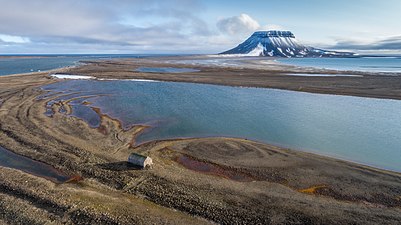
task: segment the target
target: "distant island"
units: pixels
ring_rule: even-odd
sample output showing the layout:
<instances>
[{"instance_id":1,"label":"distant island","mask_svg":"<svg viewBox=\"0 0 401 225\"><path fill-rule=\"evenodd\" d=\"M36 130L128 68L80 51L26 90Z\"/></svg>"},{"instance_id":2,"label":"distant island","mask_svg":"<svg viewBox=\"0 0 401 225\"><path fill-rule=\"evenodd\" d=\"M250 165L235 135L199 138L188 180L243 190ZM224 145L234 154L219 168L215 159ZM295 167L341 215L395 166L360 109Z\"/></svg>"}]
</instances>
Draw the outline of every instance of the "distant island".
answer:
<instances>
[{"instance_id":1,"label":"distant island","mask_svg":"<svg viewBox=\"0 0 401 225\"><path fill-rule=\"evenodd\" d=\"M224 55L227 54L234 54L252 56L282 57L356 57L359 55L351 52L341 52L335 51L325 50L304 45L296 39L294 34L290 31L283 31L271 30L269 31L259 31L255 32L246 40L233 49L220 53Z\"/></svg>"}]
</instances>

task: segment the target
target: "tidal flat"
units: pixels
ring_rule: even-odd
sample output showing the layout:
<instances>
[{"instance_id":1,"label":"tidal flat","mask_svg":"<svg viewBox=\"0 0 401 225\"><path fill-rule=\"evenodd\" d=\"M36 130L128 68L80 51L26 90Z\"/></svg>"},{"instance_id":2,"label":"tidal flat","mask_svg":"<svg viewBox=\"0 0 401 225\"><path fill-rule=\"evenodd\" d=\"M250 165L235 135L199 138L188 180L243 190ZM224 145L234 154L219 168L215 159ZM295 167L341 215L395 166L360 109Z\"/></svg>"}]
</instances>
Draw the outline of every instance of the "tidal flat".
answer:
<instances>
[{"instance_id":1,"label":"tidal flat","mask_svg":"<svg viewBox=\"0 0 401 225\"><path fill-rule=\"evenodd\" d=\"M48 94L42 87L61 81L51 77L49 71L27 75L0 77L0 146L22 156L45 163L70 176L82 177L59 185L45 178L8 168L0 167L0 221L6 223L50 223L101 224L134 223L201 224L206 223L237 224L342 224L346 223L363 224L397 224L401 219L401 174L333 158L239 138L216 137L151 140L140 145L134 145L136 137L147 128L143 125L125 127L119 120L97 111L100 119L95 127L74 116L66 116L71 109L68 101L51 105L52 117L46 114L49 99L39 97ZM380 98L401 99L399 79L392 76L356 73L364 77L309 77L285 76L286 73L322 73L322 71L305 71L295 67L282 67L273 63L269 69L204 66L192 66L176 63L177 58L157 59L135 59L88 62L80 67L60 69L57 73L92 76L101 79L141 79L276 88L300 91ZM132 151L150 156L155 165L151 169L139 170L128 165L125 160ZM134 71L139 67L195 67L199 71L192 73L145 73ZM331 70L323 73L336 73Z\"/></svg>"}]
</instances>

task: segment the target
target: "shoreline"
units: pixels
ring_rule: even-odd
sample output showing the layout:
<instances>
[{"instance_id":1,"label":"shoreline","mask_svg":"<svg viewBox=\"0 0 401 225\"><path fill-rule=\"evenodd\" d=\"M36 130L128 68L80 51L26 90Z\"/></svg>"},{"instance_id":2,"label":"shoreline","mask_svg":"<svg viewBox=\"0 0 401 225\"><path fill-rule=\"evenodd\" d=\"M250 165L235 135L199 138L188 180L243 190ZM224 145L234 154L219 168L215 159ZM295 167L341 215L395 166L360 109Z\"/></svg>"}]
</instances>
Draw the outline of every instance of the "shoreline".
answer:
<instances>
[{"instance_id":1,"label":"shoreline","mask_svg":"<svg viewBox=\"0 0 401 225\"><path fill-rule=\"evenodd\" d=\"M349 163L358 165L364 167L384 172L396 173L401 175L401 171L394 170L382 168L372 165L366 164L356 161L332 155L319 153L318 150L303 149L297 148L281 145L277 143L268 143L258 140L246 139L241 137L227 136L205 136L201 137L180 137L168 139L157 139L146 141L141 143L135 144L135 138L130 142L133 149L137 148L148 143L162 141L175 141L190 140L210 138L230 138L248 140L255 142L258 142L262 144L272 145L276 146L280 148L293 150L311 154L318 156L325 157L330 159L344 161ZM81 65L63 67L46 71L18 74L6 75L4 76L11 77L17 77L29 75L33 75L46 74L46 78L54 81L50 83L59 82L65 80L70 80L63 78L56 78L48 76L51 74L61 74L65 71L69 71L71 69L78 68L86 65L85 64ZM128 131L135 128L140 128L140 131L134 136L137 136L144 132L149 127L148 125L140 124L131 125L131 126L127 128L123 128L121 120L117 118L113 118L110 116L101 112L101 108L95 107L89 107L92 108L102 121L102 117L106 117L110 120L114 121L119 124L118 127L124 131ZM221 84L211 83L197 83L201 84L223 86L228 86L246 88L264 88L266 87L244 86L237 86ZM198 82L184 81L160 80L155 80L158 82L168 82L191 83L196 83ZM288 91L301 92L305 91L294 90L275 88L266 88L268 89L272 89ZM99 81L108 81L108 78L99 78L94 75L94 80ZM365 96L359 96L339 94L328 94L329 95L340 95L354 97L358 97L365 98ZM305 92L306 93L327 95L328 93ZM384 97L378 96L369 98L388 99ZM86 123L82 118L77 117L73 116L73 117ZM101 127L95 127L91 129L101 129ZM64 103L68 105L68 101L75 100L71 99ZM397 100L399 99L394 99L390 98L390 100ZM52 100L46 100L45 105L48 101ZM1 75L0 80L1 82Z\"/></svg>"},{"instance_id":2,"label":"shoreline","mask_svg":"<svg viewBox=\"0 0 401 225\"><path fill-rule=\"evenodd\" d=\"M183 83L194 84L201 84L208 85L223 86L243 88L256 88L269 89L285 91L294 92L300 92L312 94L328 95L343 96L349 97L366 98L384 99L391 100L401 100L401 96L388 96L374 95L376 94L371 95L367 94L362 95L357 95L345 93L332 93L329 91L321 91L315 90L311 91L307 90L296 90L284 88L274 87L247 86L241 85L222 84L213 82L207 83L208 82L188 81L175 80L165 79L160 79L156 80L148 79L122 79L114 78L116 79L110 78L100 78L94 77L82 79L78 78L58 78L54 77L53 79L58 79L59 81L68 80L83 80L106 81L128 81L161 82ZM53 74L56 75L64 75L68 76L71 74L63 74ZM75 76L74 74L70 76ZM79 76L81 75L76 75ZM287 75L290 76L292 75Z\"/></svg>"},{"instance_id":3,"label":"shoreline","mask_svg":"<svg viewBox=\"0 0 401 225\"><path fill-rule=\"evenodd\" d=\"M113 120L119 123L119 127L124 130L128 130L134 127L141 128L141 130L136 134L131 143L132 148L136 148L142 145L150 142L159 141L174 141L187 140L209 138L230 138L248 140L265 144L276 146L285 149L290 149L295 151L299 151L313 154L333 159L345 161L351 163L357 164L368 168L396 173L401 174L401 170L399 170L382 167L372 164L362 162L355 159L346 158L336 154L324 153L316 149L298 148L300 147L293 146L277 143L267 142L260 140L250 138L246 138L239 136L222 135L216 136L212 135L194 136L188 136L176 137L165 139L160 139L156 138L149 140L139 142L135 139L148 129L153 127L146 124L134 124L127 128L123 128L122 122L120 118L115 118L107 114L102 113L102 109L97 106L87 106L90 108L98 115L100 119L103 117L108 117L108 119ZM76 98L72 98L62 102L68 106L68 103ZM77 116L72 116L85 122L86 120ZM56 82L66 80L70 79L62 79L56 78ZM70 106L66 115L70 116L71 112ZM364 98L358 96L346 96L351 97ZM100 82L105 80L92 79ZM52 99L48 99L46 103L52 101ZM219 86L219 84L206 84L209 85L215 85ZM99 127L93 127L93 129L99 129ZM246 88L256 88L254 87L243 87ZM319 93L309 93L312 94L321 94ZM86 96L81 96L77 98L80 98L84 97ZM165 81L168 82L176 82L174 81ZM291 90L282 90L285 91L293 91ZM159 82L165 82L164 80ZM190 83L189 81L184 83Z\"/></svg>"},{"instance_id":4,"label":"shoreline","mask_svg":"<svg viewBox=\"0 0 401 225\"><path fill-rule=\"evenodd\" d=\"M349 71L338 71L318 69L314 69L283 65L275 63L263 65L263 69L260 69L260 65L255 67L253 62L251 62L243 68L237 67L219 67L212 65L194 65L179 63L175 61L191 59L191 57L172 57L168 58L142 58L134 60L130 59L109 60L93 62L89 61L85 61L86 65L65 71L66 74L92 76L98 79L139 79L163 81L198 83L245 87L250 87L269 88L313 93L343 95L374 98L391 99L401 100L401 80L399 76L379 75L372 73ZM134 71L139 67L167 67L199 69L199 72L183 73L145 73ZM317 74L340 75L342 74L364 76L362 77L348 76L332 76L328 77L306 76L292 76L287 74L295 74Z\"/></svg>"},{"instance_id":5,"label":"shoreline","mask_svg":"<svg viewBox=\"0 0 401 225\"><path fill-rule=\"evenodd\" d=\"M56 72L56 73L58 72L63 73L61 72L66 71L70 69L74 69L74 68L82 66L83 65L73 65L69 66L66 66L53 69L41 71L36 71L32 72L22 73L14 74L0 75L0 79L2 77L21 77L25 76L34 75L48 74Z\"/></svg>"},{"instance_id":6,"label":"shoreline","mask_svg":"<svg viewBox=\"0 0 401 225\"><path fill-rule=\"evenodd\" d=\"M262 144L273 145L280 148L303 152L335 160L339 160L375 170L396 173L401 175L401 171L382 168L372 165L366 164L337 156L319 153L317 150L312 150L302 149L281 145L277 143L268 143L258 140L246 139L241 137L227 136L205 136L201 137L180 137L168 139L156 139L147 141L130 146L134 149L151 142L166 141L175 141L190 140L210 138L230 138L248 140L261 143ZM29 73L15 74L0 76L0 82L2 77L22 77L29 75L40 75L44 74L46 78L52 81L48 84L70 79L62 78L50 77L51 74L62 74L66 71L84 66L85 66L85 62L81 65L78 65L62 67L45 71L31 72ZM121 120L117 118L113 118L110 116L101 112L101 108L95 107L91 107L101 120L105 117L119 124L118 127L124 131L128 131L136 127L142 130L135 135L136 136L145 131L150 126L142 124L135 124L127 128L123 128ZM226 84L195 82L197 81L178 81L166 79L167 80L152 80L150 81L167 82L190 83L211 85L224 86L228 86L244 88L265 88L267 87L248 86L239 86ZM363 96L347 95L343 93L328 94L329 95L338 95L354 97L386 99L395 100L400 100L398 99L388 98L381 96L373 96L375 97ZM270 88L268 86L267 89L272 89L288 91L301 92L326 95L328 93L310 92L300 90L296 90L276 88ZM93 76L94 80L99 81L108 81L108 78L98 78L97 76ZM86 123L82 118L73 116L73 117ZM65 102L68 106L68 102L75 99L71 99ZM100 129L100 127L94 127L93 129ZM103 61L96 61L96 63L100 63ZM0 108L2 102L0 97ZM46 100L45 105L50 100ZM132 143L135 143L135 137ZM119 78L114 80L120 80Z\"/></svg>"},{"instance_id":7,"label":"shoreline","mask_svg":"<svg viewBox=\"0 0 401 225\"><path fill-rule=\"evenodd\" d=\"M104 116L101 120L102 129L94 129L81 120L61 115L57 109L52 119L44 115L46 100L35 100L43 92L37 88L58 81L49 77L47 71L30 75L0 77L0 99L4 102L0 107L0 145L13 152L48 164L63 171L81 176L85 179L70 183L56 185L44 179L13 170L0 167L0 207L4 213L0 215L0 221L18 220L24 222L68 221L72 223L134 223L204 224L217 223L225 224L240 223L280 223L284 222L337 224L342 223L394 223L401 219L401 187L401 174L373 168L325 156L286 149L271 145L237 138L197 138L181 140L158 140L144 143L134 148L130 146L132 140L139 131L137 126L125 131L117 120ZM175 159L181 155L191 156L190 166L205 165L224 171L223 175L247 174L258 179L250 182L240 182L211 174L195 171L180 164ZM137 170L126 165L127 157L132 151L152 157L155 164L150 170Z\"/></svg>"}]
</instances>

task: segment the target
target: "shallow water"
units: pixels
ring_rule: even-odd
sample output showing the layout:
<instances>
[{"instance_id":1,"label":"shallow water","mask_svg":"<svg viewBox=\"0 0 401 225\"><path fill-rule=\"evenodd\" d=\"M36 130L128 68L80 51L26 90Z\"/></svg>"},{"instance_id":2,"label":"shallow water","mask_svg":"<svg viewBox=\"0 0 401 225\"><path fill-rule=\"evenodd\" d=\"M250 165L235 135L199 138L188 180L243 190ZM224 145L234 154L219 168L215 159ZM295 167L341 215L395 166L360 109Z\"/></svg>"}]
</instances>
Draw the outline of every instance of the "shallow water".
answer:
<instances>
[{"instance_id":1,"label":"shallow water","mask_svg":"<svg viewBox=\"0 0 401 225\"><path fill-rule=\"evenodd\" d=\"M361 58L287 58L276 60L284 64L288 64L298 66L307 67L311 67L327 69L342 70L356 71L373 72L401 72L401 57L363 57Z\"/></svg>"},{"instance_id":2,"label":"shallow water","mask_svg":"<svg viewBox=\"0 0 401 225\"><path fill-rule=\"evenodd\" d=\"M14 153L5 149L0 146L0 166L5 167L11 168L23 171L33 175L43 177L58 183L63 183L70 179L70 176L65 175L61 171L57 170L51 166L28 158Z\"/></svg>"},{"instance_id":3,"label":"shallow water","mask_svg":"<svg viewBox=\"0 0 401 225\"><path fill-rule=\"evenodd\" d=\"M255 88L245 88L198 84L166 82L97 81L93 80L69 80L45 86L44 90L54 91L54 98L57 92L75 94L59 98L65 100L76 96L103 95L95 98L84 98L93 104L89 106L82 104L83 100L73 103L85 107L99 107L103 113L120 120L125 128L135 124L145 124L153 126L138 137L137 142L141 143L156 139L166 139L184 137L196 137L219 136L240 137L341 158L391 170L401 171L401 101L344 96L315 94L271 89ZM87 121L100 119L95 113L86 113L80 109L74 115Z\"/></svg>"}]
</instances>

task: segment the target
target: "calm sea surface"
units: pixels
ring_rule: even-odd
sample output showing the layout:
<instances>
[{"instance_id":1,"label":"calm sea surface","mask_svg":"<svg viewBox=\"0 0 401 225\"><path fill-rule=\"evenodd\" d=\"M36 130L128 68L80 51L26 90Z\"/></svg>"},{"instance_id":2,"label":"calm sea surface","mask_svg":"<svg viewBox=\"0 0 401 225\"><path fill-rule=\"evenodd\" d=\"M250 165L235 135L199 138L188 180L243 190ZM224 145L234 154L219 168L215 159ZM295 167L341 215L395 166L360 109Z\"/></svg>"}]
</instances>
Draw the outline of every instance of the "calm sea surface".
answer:
<instances>
[{"instance_id":1,"label":"calm sea surface","mask_svg":"<svg viewBox=\"0 0 401 225\"><path fill-rule=\"evenodd\" d=\"M156 56L158 55L131 54L124 54L120 55L116 54L115 55L103 54L98 55L57 55L51 56L47 55L31 57L21 58L0 58L0 76L5 75L43 71L64 67L69 66L77 65L79 61L86 60L97 60L119 58L138 58Z\"/></svg>"},{"instance_id":2,"label":"calm sea surface","mask_svg":"<svg viewBox=\"0 0 401 225\"><path fill-rule=\"evenodd\" d=\"M136 55L138 54L112 55L105 54L103 55L67 55L49 56L26 58L0 58L0 76L5 75L42 71L76 65L79 61L88 60L97 60L117 58L133 58L158 56L156 55ZM362 58L287 58L277 60L282 63L299 66L331 69L340 70L368 71L377 72L388 72L401 73L401 57L366 57ZM223 65L232 66L241 66L241 61L235 58L228 58L193 60L182 60L193 62L192 64ZM152 68L142 68L142 70L151 70L148 72L152 72ZM251 60L256 58L252 57Z\"/></svg>"},{"instance_id":3,"label":"calm sea surface","mask_svg":"<svg viewBox=\"0 0 401 225\"><path fill-rule=\"evenodd\" d=\"M288 64L297 66L308 67L322 68L326 69L343 70L359 71L382 72L394 72L401 73L401 57L364 57L362 58L291 58L279 59L278 61L284 64Z\"/></svg>"},{"instance_id":4,"label":"calm sea surface","mask_svg":"<svg viewBox=\"0 0 401 225\"><path fill-rule=\"evenodd\" d=\"M109 81L83 80L68 80L46 86L42 89L52 91L43 98L59 100L82 96L82 98L72 102L74 116L84 119L93 127L99 126L99 116L89 107L98 107L106 114L121 121L125 127L137 124L145 124L153 126L137 138L137 142L142 143L150 140L186 137L200 137L217 136L240 137L336 157L401 172L401 101L355 97L315 94L271 89L228 87L224 86L167 82ZM88 106L82 103L86 100L93 104ZM89 98L83 97L89 95L97 96ZM62 96L57 91L70 96Z\"/></svg>"}]
</instances>

